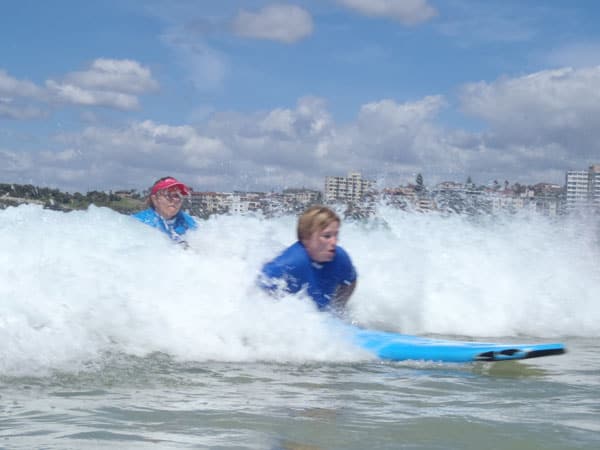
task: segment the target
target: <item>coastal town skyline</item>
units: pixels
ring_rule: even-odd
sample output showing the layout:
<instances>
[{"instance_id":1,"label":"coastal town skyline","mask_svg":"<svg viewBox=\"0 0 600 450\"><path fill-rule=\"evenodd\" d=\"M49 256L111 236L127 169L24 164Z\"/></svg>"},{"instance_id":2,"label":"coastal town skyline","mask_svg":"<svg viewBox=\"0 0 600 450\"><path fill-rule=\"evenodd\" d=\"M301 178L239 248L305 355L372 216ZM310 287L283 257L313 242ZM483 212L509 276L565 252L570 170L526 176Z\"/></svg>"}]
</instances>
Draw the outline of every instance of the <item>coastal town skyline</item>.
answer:
<instances>
[{"instance_id":1,"label":"coastal town skyline","mask_svg":"<svg viewBox=\"0 0 600 450\"><path fill-rule=\"evenodd\" d=\"M376 189L380 190L415 185L418 177L422 178L425 187L429 188L448 183L460 184L465 185L469 183L479 187L489 187L511 185L533 186L539 184L557 185L562 187L566 186L565 178L568 171L563 174L563 181L555 183L544 180L532 180L528 182L520 182L513 179L498 179L482 181L476 175L468 175L463 179L445 179L433 182L425 177L422 172L417 172L395 182L388 177L382 176L369 177L360 171L351 169L347 173L327 174L315 185L310 186L305 184L295 185L284 185L275 187L271 189L240 189L235 186L223 189L211 189L201 184L191 184L184 178L178 178L194 192L280 192L297 189L315 190L323 192L328 178L345 178L353 174L357 174L362 178L371 182ZM142 193L150 190L151 185L141 185L137 187L127 187L117 184L99 190L93 186L88 189L68 189L63 186L50 184L38 183L33 180L19 182L9 179L0 179L0 184L11 185L29 185L42 188L54 189L69 193L78 192L82 193L95 191L102 192L109 192L128 191ZM583 168L575 168L572 170L583 170ZM593 165L589 164L586 168Z\"/></svg>"},{"instance_id":2,"label":"coastal town skyline","mask_svg":"<svg viewBox=\"0 0 600 450\"><path fill-rule=\"evenodd\" d=\"M600 214L600 164L593 164L586 170L574 170L566 172L564 185L543 182L532 185L511 184L507 179L502 184L496 180L489 186L477 185L470 176L465 182L445 181L432 186L426 185L421 174L417 174L414 182L390 188L378 187L375 181L364 178L360 172L350 172L346 177L326 176L323 190L295 187L270 192L233 190L228 192L201 191L189 186L190 193L184 201L190 212L200 217L207 218L213 214L242 214L261 212L267 216L290 213L297 213L314 204L345 205L344 215L356 218L365 218L376 214L377 204L386 204L400 209L424 212L437 210L444 213L473 214L504 212L512 213L523 210L549 216L586 213ZM0 209L25 203L36 203L48 208L66 211L86 208L91 204L109 207L123 213L135 212L145 207L148 190L88 191L85 196L78 192L72 195L45 187L0 183Z\"/></svg>"},{"instance_id":3,"label":"coastal town skyline","mask_svg":"<svg viewBox=\"0 0 600 450\"><path fill-rule=\"evenodd\" d=\"M250 192L254 191L267 192L281 192L291 189L301 189L325 191L328 179L333 178L344 178L356 176L360 179L368 181L377 190L409 186L417 184L419 178L423 185L428 188L446 184L466 185L470 184L481 187L491 187L520 185L525 186L531 186L543 184L566 187L568 174L573 171L578 172L591 170L596 168L600 165L596 163L591 163L584 167L575 167L564 172L561 182L550 182L546 180L532 180L528 182L520 182L509 178L489 180L483 182L475 175L467 175L465 179L447 179L431 182L420 171L403 180L394 181L384 177L369 177L359 170L351 169L346 173L326 174L318 185L311 186L305 185L285 185L272 189L261 190L257 189L238 189L234 187L222 190L208 189L201 185L193 185L183 178L179 179L194 192L207 192L211 191L228 192L242 191ZM0 184L8 185L12 184L27 185L44 188L55 189L69 193L98 191L103 192L129 191L142 193L149 190L150 186L131 187L127 188L119 185L111 186L105 189L94 189L70 190L60 186L32 182L17 182L7 179L0 179Z\"/></svg>"},{"instance_id":4,"label":"coastal town skyline","mask_svg":"<svg viewBox=\"0 0 600 450\"><path fill-rule=\"evenodd\" d=\"M471 178L478 183L564 183L564 172L591 165L600 156L600 130L594 122L600 111L600 6L596 2L518 1L483 3L473 0L430 0L373 2L369 0L295 0L284 4L265 0L192 2L110 0L90 4L60 0L51 4L11 0L3 3L0 31L0 180L80 191L119 189L143 189L162 176L172 175L205 190L280 190L289 186L319 188L325 175L344 175L355 169L386 187L410 182L420 172L428 184Z\"/></svg>"}]
</instances>

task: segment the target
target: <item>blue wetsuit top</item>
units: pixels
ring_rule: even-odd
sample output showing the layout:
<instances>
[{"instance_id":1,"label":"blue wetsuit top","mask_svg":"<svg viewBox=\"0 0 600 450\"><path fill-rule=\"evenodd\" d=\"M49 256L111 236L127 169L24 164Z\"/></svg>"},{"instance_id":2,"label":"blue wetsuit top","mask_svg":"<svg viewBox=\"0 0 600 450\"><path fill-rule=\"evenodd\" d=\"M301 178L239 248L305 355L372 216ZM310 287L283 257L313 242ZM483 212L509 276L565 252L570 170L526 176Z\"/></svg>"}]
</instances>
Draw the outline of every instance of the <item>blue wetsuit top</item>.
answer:
<instances>
[{"instance_id":1,"label":"blue wetsuit top","mask_svg":"<svg viewBox=\"0 0 600 450\"><path fill-rule=\"evenodd\" d=\"M187 213L181 211L173 218L168 220L161 217L153 208L149 208L133 215L133 217L144 223L160 230L169 236L174 241L178 243L185 242L182 236L190 229L197 229L197 222Z\"/></svg>"},{"instance_id":2,"label":"blue wetsuit top","mask_svg":"<svg viewBox=\"0 0 600 450\"><path fill-rule=\"evenodd\" d=\"M289 247L281 254L263 266L261 285L266 290L273 291L278 288L277 280L285 280L285 290L290 293L296 293L307 286L307 292L315 302L320 309L325 309L330 303L339 285L346 284L352 284L357 278L357 274L349 256L343 248L337 245L334 260L323 263L318 263L311 260L306 250L300 241Z\"/></svg>"}]
</instances>

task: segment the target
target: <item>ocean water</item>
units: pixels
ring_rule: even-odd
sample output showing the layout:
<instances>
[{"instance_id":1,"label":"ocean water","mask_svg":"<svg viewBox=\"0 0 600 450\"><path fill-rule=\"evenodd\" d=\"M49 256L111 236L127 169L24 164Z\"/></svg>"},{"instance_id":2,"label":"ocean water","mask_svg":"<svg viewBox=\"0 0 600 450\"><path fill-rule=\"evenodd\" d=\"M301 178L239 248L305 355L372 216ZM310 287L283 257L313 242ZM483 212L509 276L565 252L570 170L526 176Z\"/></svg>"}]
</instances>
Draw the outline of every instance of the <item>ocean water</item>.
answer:
<instances>
[{"instance_id":1,"label":"ocean water","mask_svg":"<svg viewBox=\"0 0 600 450\"><path fill-rule=\"evenodd\" d=\"M338 337L308 300L298 295L274 301L256 289L254 281L261 264L295 240L295 218L219 216L200 223L200 229L189 236L191 248L185 252L151 228L103 207L68 213L45 210L38 206L25 205L0 211L0 449L181 449L593 449L600 448L600 230L597 219L557 219L523 216L474 218L411 213L381 207L377 220L343 223L340 243L351 255L359 273L359 285L349 305L348 320L371 328L451 338L482 340L564 341L568 354L517 362L450 364L423 361L381 362Z\"/></svg>"}]
</instances>

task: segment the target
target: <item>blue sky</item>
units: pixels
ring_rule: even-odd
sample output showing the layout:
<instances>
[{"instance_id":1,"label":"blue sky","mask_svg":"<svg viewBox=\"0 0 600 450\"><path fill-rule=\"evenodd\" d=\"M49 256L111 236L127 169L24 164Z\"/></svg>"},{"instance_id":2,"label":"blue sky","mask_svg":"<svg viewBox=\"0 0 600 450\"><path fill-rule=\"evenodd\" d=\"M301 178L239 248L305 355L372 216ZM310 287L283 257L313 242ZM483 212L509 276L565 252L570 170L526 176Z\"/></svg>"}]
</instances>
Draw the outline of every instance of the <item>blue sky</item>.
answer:
<instances>
[{"instance_id":1,"label":"blue sky","mask_svg":"<svg viewBox=\"0 0 600 450\"><path fill-rule=\"evenodd\" d=\"M326 175L343 175L356 170L388 187L409 183L421 172L428 186L444 180L465 181L469 175L479 184L507 181L525 183L550 182L563 184L566 169L585 169L600 159L600 7L595 1L429 0L163 1L105 0L101 2L20 0L1 2L0 29L0 183L27 183L81 192L98 189L144 189L160 176L175 175L197 190L267 190L301 186L321 188Z\"/></svg>"}]
</instances>

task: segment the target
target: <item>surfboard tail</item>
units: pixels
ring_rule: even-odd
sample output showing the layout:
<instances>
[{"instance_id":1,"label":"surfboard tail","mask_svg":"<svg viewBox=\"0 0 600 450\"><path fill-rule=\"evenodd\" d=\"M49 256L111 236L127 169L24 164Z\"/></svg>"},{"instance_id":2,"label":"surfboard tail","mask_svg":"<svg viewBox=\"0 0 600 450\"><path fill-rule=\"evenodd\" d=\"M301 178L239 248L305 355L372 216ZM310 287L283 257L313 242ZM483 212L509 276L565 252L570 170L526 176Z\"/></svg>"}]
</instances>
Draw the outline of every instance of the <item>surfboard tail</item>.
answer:
<instances>
[{"instance_id":1,"label":"surfboard tail","mask_svg":"<svg viewBox=\"0 0 600 450\"><path fill-rule=\"evenodd\" d=\"M547 356L558 355L566 353L565 347L561 344L541 344L537 346L542 348L535 348L530 350L517 348L504 349L499 351L494 350L483 352L475 356L475 361L497 361L521 359L527 359Z\"/></svg>"}]
</instances>

